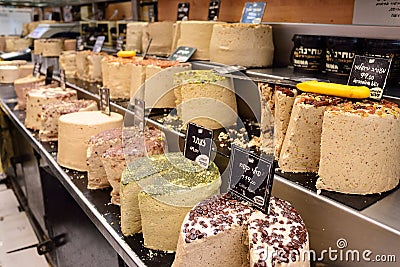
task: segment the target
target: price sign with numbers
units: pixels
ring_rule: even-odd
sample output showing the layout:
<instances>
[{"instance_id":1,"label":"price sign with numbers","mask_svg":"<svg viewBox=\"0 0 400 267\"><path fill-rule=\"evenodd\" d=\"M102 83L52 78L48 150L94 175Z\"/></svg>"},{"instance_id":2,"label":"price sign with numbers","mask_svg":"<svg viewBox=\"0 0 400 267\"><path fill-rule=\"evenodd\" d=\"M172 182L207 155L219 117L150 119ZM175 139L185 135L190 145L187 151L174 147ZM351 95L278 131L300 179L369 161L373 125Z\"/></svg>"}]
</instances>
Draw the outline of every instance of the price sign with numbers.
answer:
<instances>
[{"instance_id":1,"label":"price sign with numbers","mask_svg":"<svg viewBox=\"0 0 400 267\"><path fill-rule=\"evenodd\" d=\"M243 10L241 19L240 23L250 23L257 24L261 23L262 17L263 17L266 5L266 2L247 2L244 7Z\"/></svg>"},{"instance_id":2,"label":"price sign with numbers","mask_svg":"<svg viewBox=\"0 0 400 267\"><path fill-rule=\"evenodd\" d=\"M231 156L229 163L230 176L229 183L229 192L236 198L248 202L265 213L268 213L269 200L271 193L274 175L274 169L273 156L270 158L261 157L234 145L233 144Z\"/></svg>"},{"instance_id":3,"label":"price sign with numbers","mask_svg":"<svg viewBox=\"0 0 400 267\"><path fill-rule=\"evenodd\" d=\"M365 86L370 88L370 98L375 100L379 100L382 98L384 89L386 84L386 81L390 71L390 67L392 60L391 58L379 58L366 56L362 56L356 55L354 59L352 67L348 81L348 85L361 86Z\"/></svg>"},{"instance_id":4,"label":"price sign with numbers","mask_svg":"<svg viewBox=\"0 0 400 267\"><path fill-rule=\"evenodd\" d=\"M211 152L212 147L213 131L193 123L189 123L187 127L186 137L184 149L184 156L189 159L194 161L202 167L208 168L210 162Z\"/></svg>"},{"instance_id":5,"label":"price sign with numbers","mask_svg":"<svg viewBox=\"0 0 400 267\"><path fill-rule=\"evenodd\" d=\"M180 62L186 62L190 59L197 49L192 47L183 46L179 46L169 57L168 59Z\"/></svg>"}]
</instances>

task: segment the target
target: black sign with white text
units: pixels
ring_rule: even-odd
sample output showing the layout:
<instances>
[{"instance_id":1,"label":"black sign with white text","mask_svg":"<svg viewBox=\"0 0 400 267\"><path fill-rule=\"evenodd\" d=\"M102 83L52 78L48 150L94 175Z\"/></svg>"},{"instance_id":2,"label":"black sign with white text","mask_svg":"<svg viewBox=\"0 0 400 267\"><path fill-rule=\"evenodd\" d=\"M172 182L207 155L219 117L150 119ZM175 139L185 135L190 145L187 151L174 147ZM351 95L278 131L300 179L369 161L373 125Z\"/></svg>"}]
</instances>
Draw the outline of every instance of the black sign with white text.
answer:
<instances>
[{"instance_id":1,"label":"black sign with white text","mask_svg":"<svg viewBox=\"0 0 400 267\"><path fill-rule=\"evenodd\" d=\"M184 156L189 159L196 162L200 167L208 168L210 161L211 151L212 147L213 131L205 128L199 125L193 123L189 123L187 127L186 137L184 149Z\"/></svg>"},{"instance_id":2,"label":"black sign with white text","mask_svg":"<svg viewBox=\"0 0 400 267\"><path fill-rule=\"evenodd\" d=\"M208 20L211 21L216 20L214 21L218 20L219 13L220 7L220 0L211 0L209 4L208 16Z\"/></svg>"},{"instance_id":3,"label":"black sign with white text","mask_svg":"<svg viewBox=\"0 0 400 267\"><path fill-rule=\"evenodd\" d=\"M246 2L245 6L244 6L240 23L248 23L257 24L261 23L262 17L263 17L266 5L266 2Z\"/></svg>"},{"instance_id":4,"label":"black sign with white text","mask_svg":"<svg viewBox=\"0 0 400 267\"><path fill-rule=\"evenodd\" d=\"M101 52L105 39L105 36L98 36L95 43L92 51L97 53L100 52Z\"/></svg>"},{"instance_id":5,"label":"black sign with white text","mask_svg":"<svg viewBox=\"0 0 400 267\"><path fill-rule=\"evenodd\" d=\"M111 115L110 104L110 89L105 87L101 87L100 89L99 87L100 105L100 111L105 114L107 115Z\"/></svg>"},{"instance_id":6,"label":"black sign with white text","mask_svg":"<svg viewBox=\"0 0 400 267\"><path fill-rule=\"evenodd\" d=\"M179 46L168 58L170 60L181 62L186 62L190 59L197 49L195 48L183 46Z\"/></svg>"},{"instance_id":7,"label":"black sign with white text","mask_svg":"<svg viewBox=\"0 0 400 267\"><path fill-rule=\"evenodd\" d=\"M356 55L354 59L352 67L348 81L348 85L359 86L367 86L370 90L370 98L376 100L380 100L383 95L383 91L385 87L388 76L389 75L392 58L379 58L366 56L362 56Z\"/></svg>"},{"instance_id":8,"label":"black sign with white text","mask_svg":"<svg viewBox=\"0 0 400 267\"><path fill-rule=\"evenodd\" d=\"M54 68L53 66L48 66L50 67L47 67L45 80L45 84L48 85L52 83L53 76L53 72Z\"/></svg>"},{"instance_id":9,"label":"black sign with white text","mask_svg":"<svg viewBox=\"0 0 400 267\"><path fill-rule=\"evenodd\" d=\"M229 166L230 170L229 191L233 196L241 200L248 202L265 213L268 213L269 200L270 198L272 188L274 173L274 167L273 158L269 159L261 157L243 149L233 145Z\"/></svg>"},{"instance_id":10,"label":"black sign with white text","mask_svg":"<svg viewBox=\"0 0 400 267\"><path fill-rule=\"evenodd\" d=\"M188 2L184 2L186 3L179 3L178 5L177 20L180 21L184 20L188 20L189 16L190 3Z\"/></svg>"}]
</instances>

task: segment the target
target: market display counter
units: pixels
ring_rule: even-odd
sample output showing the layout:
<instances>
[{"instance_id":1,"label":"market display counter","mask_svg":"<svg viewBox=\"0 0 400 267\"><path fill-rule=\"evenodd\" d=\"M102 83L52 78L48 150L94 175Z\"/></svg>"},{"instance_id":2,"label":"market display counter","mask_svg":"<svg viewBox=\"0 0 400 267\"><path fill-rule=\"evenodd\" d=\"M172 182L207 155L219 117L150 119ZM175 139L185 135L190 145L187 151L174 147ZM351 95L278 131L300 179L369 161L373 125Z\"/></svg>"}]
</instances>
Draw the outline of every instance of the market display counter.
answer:
<instances>
[{"instance_id":1,"label":"market display counter","mask_svg":"<svg viewBox=\"0 0 400 267\"><path fill-rule=\"evenodd\" d=\"M320 195L314 186L315 175L295 175L276 173L272 194L291 202L303 218L309 231L311 249L316 252L313 262L321 262L333 266L352 266L359 265L360 261L352 260L333 260L320 251L331 249L353 250L361 253L367 250L373 251L371 258L375 255L394 255L399 261L400 233L400 226L399 222L400 214L400 192L399 187L385 194L369 196L350 196L341 194L324 192ZM143 241L141 233L130 237L123 237L120 230L120 214L118 206L110 204L110 189L102 190L87 190L86 185L87 181L86 173L74 171L60 167L56 162L57 148L57 142L40 142L37 138L37 133L26 129L24 125L25 111L13 111L16 102L11 86L1 86L0 91L0 106L10 119L13 124L33 148L43 161L41 168L51 177L55 177L79 206L116 253L121 257L124 264L131 266L170 266L175 254L149 250L143 247ZM77 90L80 98L98 99L96 94L85 90L73 84L67 84ZM218 153L215 161L221 170L225 170L229 159L224 153ZM166 134L179 145L184 134L174 131L170 131ZM122 106L112 103L112 109L121 113L130 112ZM338 240L346 240L347 247L338 247ZM363 266L376 263L361 259ZM396 266L396 262L386 262L385 266ZM222 176L225 186L227 179L226 172ZM82 250L91 244L79 244ZM155 121L150 121L157 126L164 127ZM86 257L83 252L80 257Z\"/></svg>"}]
</instances>

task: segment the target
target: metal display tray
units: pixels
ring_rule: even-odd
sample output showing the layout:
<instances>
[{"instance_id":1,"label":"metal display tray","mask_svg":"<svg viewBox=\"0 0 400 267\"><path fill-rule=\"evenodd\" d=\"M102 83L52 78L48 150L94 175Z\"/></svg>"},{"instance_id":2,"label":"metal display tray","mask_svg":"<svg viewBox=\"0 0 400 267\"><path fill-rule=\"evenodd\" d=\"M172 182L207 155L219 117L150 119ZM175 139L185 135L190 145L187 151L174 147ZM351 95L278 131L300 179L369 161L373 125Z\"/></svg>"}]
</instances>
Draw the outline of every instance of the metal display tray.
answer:
<instances>
[{"instance_id":1,"label":"metal display tray","mask_svg":"<svg viewBox=\"0 0 400 267\"><path fill-rule=\"evenodd\" d=\"M277 174L274 181L273 194L291 202L301 214L309 231L311 248L318 253L330 247L335 248L337 239L345 239L351 249L363 250L368 249L376 253L396 253L399 260L398 250L391 249L400 247L400 209L398 205L400 201L400 190L394 190L375 199L360 210L353 208L345 201L336 200L329 195L317 193L315 189L310 186L310 178L305 175L298 177L282 174ZM52 172L59 180L115 250L129 266L168 266L172 263L174 254L148 250L144 248L141 234L126 238L121 235L119 224L119 208L109 204L109 190L100 190L94 191L86 189L86 174L66 169L59 166L56 161L56 155L57 143L43 143L38 141L35 133L25 128L23 124L25 113L20 111L14 111L15 100L9 95L1 98L1 107L15 125L46 162ZM97 95L71 83L66 84L77 90L79 98L98 99ZM227 154L219 153L215 160L221 171L226 169L229 159ZM170 137L180 143L185 134L168 129L164 129ZM122 113L129 112L126 108L111 102L112 110ZM334 266L343 266L343 262L333 262L326 258L315 260ZM155 121L147 118L147 122L160 127L164 126ZM347 266L357 265L357 262L346 262ZM226 172L221 179L227 181ZM386 266L392 266L389 262Z\"/></svg>"}]
</instances>

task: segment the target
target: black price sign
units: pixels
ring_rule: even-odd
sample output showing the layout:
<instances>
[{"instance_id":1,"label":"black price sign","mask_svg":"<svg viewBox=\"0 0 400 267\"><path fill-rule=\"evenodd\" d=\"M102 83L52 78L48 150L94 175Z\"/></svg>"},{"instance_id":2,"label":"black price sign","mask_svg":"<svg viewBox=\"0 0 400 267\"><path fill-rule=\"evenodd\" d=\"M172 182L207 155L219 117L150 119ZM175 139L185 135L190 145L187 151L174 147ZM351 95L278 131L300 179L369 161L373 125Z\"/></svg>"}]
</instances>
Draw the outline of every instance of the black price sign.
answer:
<instances>
[{"instance_id":1,"label":"black price sign","mask_svg":"<svg viewBox=\"0 0 400 267\"><path fill-rule=\"evenodd\" d=\"M273 158L269 159L258 156L250 152L233 145L232 148L232 152L230 162L230 173L229 192L235 197L241 200L248 202L265 213L268 213L269 198L270 198L272 188L274 173L274 169Z\"/></svg>"},{"instance_id":2,"label":"black price sign","mask_svg":"<svg viewBox=\"0 0 400 267\"><path fill-rule=\"evenodd\" d=\"M65 72L64 68L59 70L60 74L60 85L63 90L67 89L66 88Z\"/></svg>"},{"instance_id":3,"label":"black price sign","mask_svg":"<svg viewBox=\"0 0 400 267\"><path fill-rule=\"evenodd\" d=\"M134 101L134 109L133 107L134 115L134 125L140 128L140 129L144 129L145 123L145 102L142 100L135 98Z\"/></svg>"},{"instance_id":4,"label":"black price sign","mask_svg":"<svg viewBox=\"0 0 400 267\"><path fill-rule=\"evenodd\" d=\"M380 100L382 97L388 75L390 71L390 67L392 58L377 58L373 57L363 56L356 55L354 59L348 82L348 85L361 86L365 86L370 88L370 98L376 100Z\"/></svg>"},{"instance_id":5,"label":"black price sign","mask_svg":"<svg viewBox=\"0 0 400 267\"><path fill-rule=\"evenodd\" d=\"M36 62L34 65L33 71L32 75L37 78L40 76L41 63L40 62Z\"/></svg>"},{"instance_id":6,"label":"black price sign","mask_svg":"<svg viewBox=\"0 0 400 267\"><path fill-rule=\"evenodd\" d=\"M263 17L266 5L266 2L246 2L245 6L244 6L240 23L248 23L257 24L261 23L262 17Z\"/></svg>"},{"instance_id":7,"label":"black price sign","mask_svg":"<svg viewBox=\"0 0 400 267\"><path fill-rule=\"evenodd\" d=\"M79 36L77 37L76 38L76 51L83 51L84 49L84 40L83 36Z\"/></svg>"},{"instance_id":8,"label":"black price sign","mask_svg":"<svg viewBox=\"0 0 400 267\"><path fill-rule=\"evenodd\" d=\"M123 50L124 38L121 36L120 35L117 39L116 44L116 50L119 51Z\"/></svg>"},{"instance_id":9,"label":"black price sign","mask_svg":"<svg viewBox=\"0 0 400 267\"><path fill-rule=\"evenodd\" d=\"M105 36L98 36L95 43L92 51L95 52L101 52L105 39Z\"/></svg>"},{"instance_id":10,"label":"black price sign","mask_svg":"<svg viewBox=\"0 0 400 267\"><path fill-rule=\"evenodd\" d=\"M220 7L220 0L211 0L209 4L208 17L208 19L209 21L216 20L214 21L218 20L219 11Z\"/></svg>"},{"instance_id":11,"label":"black price sign","mask_svg":"<svg viewBox=\"0 0 400 267\"><path fill-rule=\"evenodd\" d=\"M53 66L49 66L48 68L47 66L45 81L45 85L48 85L52 83L53 77L53 72L54 68Z\"/></svg>"},{"instance_id":12,"label":"black price sign","mask_svg":"<svg viewBox=\"0 0 400 267\"><path fill-rule=\"evenodd\" d=\"M100 89L99 87L100 105L100 111L105 114L110 116L111 115L110 104L110 89L105 87L101 87Z\"/></svg>"},{"instance_id":13,"label":"black price sign","mask_svg":"<svg viewBox=\"0 0 400 267\"><path fill-rule=\"evenodd\" d=\"M195 48L183 46L179 46L169 57L168 59L180 62L186 62L190 59L197 49Z\"/></svg>"},{"instance_id":14,"label":"black price sign","mask_svg":"<svg viewBox=\"0 0 400 267\"><path fill-rule=\"evenodd\" d=\"M208 168L210 161L211 152L213 135L213 131L193 123L189 123L187 127L186 137L184 149L184 156L189 159L195 162L202 167Z\"/></svg>"},{"instance_id":15,"label":"black price sign","mask_svg":"<svg viewBox=\"0 0 400 267\"><path fill-rule=\"evenodd\" d=\"M184 2L186 3L179 3L178 6L177 20L180 21L184 20L182 21L188 20L189 16L190 3L188 2Z\"/></svg>"}]
</instances>

